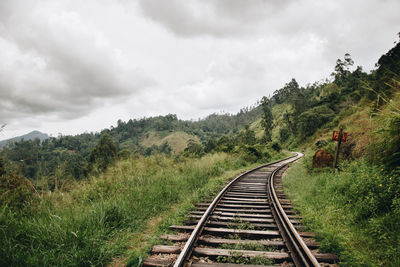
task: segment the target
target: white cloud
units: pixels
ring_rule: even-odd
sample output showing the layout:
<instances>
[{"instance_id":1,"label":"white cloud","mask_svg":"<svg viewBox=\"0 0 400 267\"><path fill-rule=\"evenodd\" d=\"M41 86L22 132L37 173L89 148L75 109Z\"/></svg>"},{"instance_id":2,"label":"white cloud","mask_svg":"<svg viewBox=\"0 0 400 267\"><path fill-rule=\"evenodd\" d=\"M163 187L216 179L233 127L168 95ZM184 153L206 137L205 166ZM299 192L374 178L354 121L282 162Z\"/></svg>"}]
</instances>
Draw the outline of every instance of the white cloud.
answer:
<instances>
[{"instance_id":1,"label":"white cloud","mask_svg":"<svg viewBox=\"0 0 400 267\"><path fill-rule=\"evenodd\" d=\"M217 111L235 112L280 88L293 77L302 85L329 77L336 60L349 51L356 64L371 69L380 56L392 47L398 31L400 2L395 0L350 1L272 0L204 0L182 1L173 0L103 1L46 0L38 1L6 0L0 2L0 123L9 123L0 139L37 129L54 134L61 132L71 134L102 129L119 120L172 113L186 119L202 117Z\"/></svg>"},{"instance_id":2,"label":"white cloud","mask_svg":"<svg viewBox=\"0 0 400 267\"><path fill-rule=\"evenodd\" d=\"M122 51L110 46L103 32L83 19L78 13L72 11L54 10L53 4L33 6L31 12L27 13L12 9L15 15L3 20L3 36L0 40L0 55L3 59L0 63L1 90L2 100L1 110L2 114L7 112L7 118L57 113L60 117L71 118L78 117L96 107L99 101L125 97L154 84L153 80L129 60L125 59Z\"/></svg>"},{"instance_id":3,"label":"white cloud","mask_svg":"<svg viewBox=\"0 0 400 267\"><path fill-rule=\"evenodd\" d=\"M262 22L267 21L272 17L278 17L292 1L288 0L279 1L271 0L273 1L255 0L250 2L245 0L209 0L203 1L199 0L191 1L184 1L172 0L168 1L158 0L148 0L144 1L139 1L141 7L145 15L164 26L177 35L186 37L190 37L200 35L208 35L216 37L237 36L251 34L261 29Z\"/></svg>"}]
</instances>

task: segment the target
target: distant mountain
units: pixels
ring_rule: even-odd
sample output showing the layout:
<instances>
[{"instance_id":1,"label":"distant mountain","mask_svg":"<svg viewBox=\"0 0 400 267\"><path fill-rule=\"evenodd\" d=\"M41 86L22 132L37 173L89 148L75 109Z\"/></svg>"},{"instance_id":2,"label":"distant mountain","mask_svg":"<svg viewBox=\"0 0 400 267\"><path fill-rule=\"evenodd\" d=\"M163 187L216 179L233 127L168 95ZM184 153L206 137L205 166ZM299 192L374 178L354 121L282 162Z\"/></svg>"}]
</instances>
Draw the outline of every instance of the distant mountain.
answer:
<instances>
[{"instance_id":1,"label":"distant mountain","mask_svg":"<svg viewBox=\"0 0 400 267\"><path fill-rule=\"evenodd\" d=\"M24 135L8 139L0 141L0 148L4 147L5 146L10 142L18 142L22 140L22 139L27 140L33 140L37 138L41 140L42 141L49 138L48 134L40 132L41 131L33 131L29 133Z\"/></svg>"}]
</instances>

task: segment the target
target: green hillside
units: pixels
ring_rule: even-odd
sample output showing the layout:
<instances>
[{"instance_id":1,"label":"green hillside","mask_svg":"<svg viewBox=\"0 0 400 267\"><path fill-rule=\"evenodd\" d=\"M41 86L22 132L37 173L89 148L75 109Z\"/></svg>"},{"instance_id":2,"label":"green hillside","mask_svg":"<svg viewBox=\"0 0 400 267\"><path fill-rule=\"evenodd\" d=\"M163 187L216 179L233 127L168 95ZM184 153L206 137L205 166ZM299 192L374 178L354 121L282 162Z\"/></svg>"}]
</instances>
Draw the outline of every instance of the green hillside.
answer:
<instances>
[{"instance_id":1,"label":"green hillside","mask_svg":"<svg viewBox=\"0 0 400 267\"><path fill-rule=\"evenodd\" d=\"M160 146L166 142L171 148L173 153L179 153L183 151L188 146L189 140L193 140L198 143L200 143L199 137L195 135L191 135L185 132L179 131L171 133L164 137L163 137L158 133L152 131L145 135L139 142L141 146L148 148L154 146Z\"/></svg>"},{"instance_id":2,"label":"green hillside","mask_svg":"<svg viewBox=\"0 0 400 267\"><path fill-rule=\"evenodd\" d=\"M330 168L316 169L311 168L312 155L318 148L318 144L325 143L324 148L333 154L335 150L335 142L331 141L333 129L338 129L336 125L329 125L325 128L320 129L301 146L306 152L306 157L290 171L285 178L284 183L295 205L301 212L310 230L317 233L326 251L333 251L339 255L344 266L398 266L400 262L400 228L398 222L400 218L399 198L400 188L399 152L400 116L400 87L396 86L389 99L384 97L384 103L375 111L371 112L371 103L361 103L355 106L337 122L348 134L348 139L341 147L339 170L334 171Z\"/></svg>"},{"instance_id":3,"label":"green hillside","mask_svg":"<svg viewBox=\"0 0 400 267\"><path fill-rule=\"evenodd\" d=\"M8 139L0 141L0 149L10 143L20 142L22 140L33 140L38 139L41 141L48 139L49 137L48 135L39 131L33 131L29 133L24 135Z\"/></svg>"}]
</instances>

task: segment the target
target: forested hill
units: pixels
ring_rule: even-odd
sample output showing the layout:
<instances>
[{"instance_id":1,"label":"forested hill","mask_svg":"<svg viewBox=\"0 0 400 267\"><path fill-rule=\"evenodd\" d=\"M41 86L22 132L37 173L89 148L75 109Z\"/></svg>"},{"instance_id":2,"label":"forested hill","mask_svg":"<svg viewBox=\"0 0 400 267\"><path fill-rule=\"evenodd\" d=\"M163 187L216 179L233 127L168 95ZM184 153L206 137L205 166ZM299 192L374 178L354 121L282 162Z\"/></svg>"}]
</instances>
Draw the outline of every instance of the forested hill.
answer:
<instances>
[{"instance_id":1,"label":"forested hill","mask_svg":"<svg viewBox=\"0 0 400 267\"><path fill-rule=\"evenodd\" d=\"M5 146L9 143L19 142L22 140L33 140L38 139L41 141L42 141L49 138L49 136L45 133L43 133L39 131L33 131L29 133L24 135L8 139L0 141L0 149Z\"/></svg>"},{"instance_id":2,"label":"forested hill","mask_svg":"<svg viewBox=\"0 0 400 267\"><path fill-rule=\"evenodd\" d=\"M399 108L396 96L399 92L400 80L400 43L398 42L394 47L381 57L376 64L377 68L368 74L363 71L361 66L353 67L354 63L350 55L346 54L343 59L338 59L331 77L330 81L315 83L303 88L299 86L294 78L282 88L276 91L270 100L272 106L275 111L274 115L274 136L281 144L291 147L297 147L305 144L309 145L311 140L317 140L323 136L328 137L316 146L329 148L328 142L332 130L343 126L354 132L350 133L352 144L347 147L346 156L351 156L352 150L363 135L367 140L363 140L363 148L367 147L372 140L370 135L374 132L378 132L388 134L385 146L376 144L375 150L381 147L381 151L374 154L379 154L380 162L385 162L394 168L400 165L400 143L399 139L400 127L398 118ZM373 119L377 121L384 108L389 106L394 109L388 117L380 118L380 125L373 125ZM370 121L370 125L362 125L360 120L352 117L362 118L365 114ZM366 131L370 131L369 135L365 137Z\"/></svg>"},{"instance_id":3,"label":"forested hill","mask_svg":"<svg viewBox=\"0 0 400 267\"><path fill-rule=\"evenodd\" d=\"M65 136L41 138L42 136L35 136L40 139L27 138L32 135L22 136L21 140L4 141L6 145L1 152L1 158L11 173L19 169L26 178L36 179L43 177L52 177L58 172L64 176L79 179L87 176L91 153L99 142L101 136L106 134L116 148L111 148L120 157L126 157L131 153L147 156L160 153L168 155L182 152L189 144L193 147L199 147L224 135L233 135L251 123L260 116L261 110L258 106L242 108L237 114L212 114L205 118L197 121L186 121L178 119L176 115L170 114L165 116L161 116L137 119L132 119L126 122L119 120L116 127L111 127L96 133L85 133L74 136Z\"/></svg>"}]
</instances>

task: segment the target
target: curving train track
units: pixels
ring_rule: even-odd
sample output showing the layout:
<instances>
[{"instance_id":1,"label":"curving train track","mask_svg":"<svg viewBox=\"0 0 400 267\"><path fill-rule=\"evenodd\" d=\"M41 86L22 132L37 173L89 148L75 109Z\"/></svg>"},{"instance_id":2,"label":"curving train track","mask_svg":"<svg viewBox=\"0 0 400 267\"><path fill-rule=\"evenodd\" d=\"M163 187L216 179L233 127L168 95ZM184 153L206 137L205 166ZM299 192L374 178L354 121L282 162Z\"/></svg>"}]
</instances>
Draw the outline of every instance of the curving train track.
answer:
<instances>
[{"instance_id":1,"label":"curving train track","mask_svg":"<svg viewBox=\"0 0 400 267\"><path fill-rule=\"evenodd\" d=\"M283 192L281 181L282 174L289 164L302 157L302 153L296 153L296 156L261 166L241 174L226 185L218 195L210 202L196 204L196 210L191 212L185 226L174 225L169 228L178 233L161 236L168 242L174 242L174 245L157 245L152 247L151 255L144 261L144 266L172 266L176 267L185 266L201 267L218 266L224 267L259 266L325 266L334 265L338 260L337 255L318 252L318 243L313 240L314 234L302 231L301 218L293 208Z\"/></svg>"}]
</instances>

